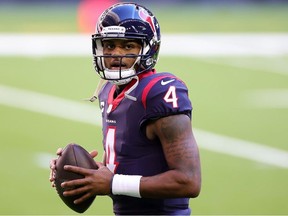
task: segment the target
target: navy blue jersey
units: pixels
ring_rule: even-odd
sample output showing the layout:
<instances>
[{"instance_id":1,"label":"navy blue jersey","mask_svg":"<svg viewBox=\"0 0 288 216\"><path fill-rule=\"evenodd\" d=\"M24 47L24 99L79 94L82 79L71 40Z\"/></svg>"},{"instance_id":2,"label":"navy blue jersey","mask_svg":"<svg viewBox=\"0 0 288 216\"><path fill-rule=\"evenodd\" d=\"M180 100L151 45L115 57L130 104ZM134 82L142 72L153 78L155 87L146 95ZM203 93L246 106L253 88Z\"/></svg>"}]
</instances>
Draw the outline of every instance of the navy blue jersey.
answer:
<instances>
[{"instance_id":1,"label":"navy blue jersey","mask_svg":"<svg viewBox=\"0 0 288 216\"><path fill-rule=\"evenodd\" d=\"M139 82L137 86L134 82L129 83L121 93L114 99L116 86L108 82L104 85L99 95L99 102L102 113L103 129L103 143L106 154L106 165L113 173L117 174L151 176L167 171L169 169L159 140L149 140L145 135L145 125L148 121L171 115L180 114L186 114L191 117L192 106L188 96L188 91L186 86L183 82L173 75L169 73L157 73L153 70L139 75ZM146 214L179 215L190 214L189 203L189 198L163 199L157 199L137 198L126 196L112 195L114 211L115 215L122 214L129 214L140 215ZM130 95L125 97L125 92ZM134 90L131 86L137 87Z\"/></svg>"}]
</instances>

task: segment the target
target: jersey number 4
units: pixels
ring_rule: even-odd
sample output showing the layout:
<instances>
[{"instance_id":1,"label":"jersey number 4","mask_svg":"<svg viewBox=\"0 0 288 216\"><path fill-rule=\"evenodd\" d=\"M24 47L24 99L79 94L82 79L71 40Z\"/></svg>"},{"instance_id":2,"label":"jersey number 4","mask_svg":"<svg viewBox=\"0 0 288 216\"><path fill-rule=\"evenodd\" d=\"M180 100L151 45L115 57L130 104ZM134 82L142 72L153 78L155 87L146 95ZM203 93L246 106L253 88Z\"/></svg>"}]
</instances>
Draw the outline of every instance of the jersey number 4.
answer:
<instances>
[{"instance_id":1,"label":"jersey number 4","mask_svg":"<svg viewBox=\"0 0 288 216\"><path fill-rule=\"evenodd\" d=\"M114 173L115 173L118 164L116 161L115 140L116 130L116 127L109 127L107 131L106 138L105 146L106 152L105 150L106 156L105 154L106 160L106 165L109 170Z\"/></svg>"},{"instance_id":2,"label":"jersey number 4","mask_svg":"<svg viewBox=\"0 0 288 216\"><path fill-rule=\"evenodd\" d=\"M178 102L177 104L178 99L176 93L176 87L174 86L170 86L168 90L163 99L164 99L164 101L168 103L172 103L173 108L177 108L178 106Z\"/></svg>"}]
</instances>

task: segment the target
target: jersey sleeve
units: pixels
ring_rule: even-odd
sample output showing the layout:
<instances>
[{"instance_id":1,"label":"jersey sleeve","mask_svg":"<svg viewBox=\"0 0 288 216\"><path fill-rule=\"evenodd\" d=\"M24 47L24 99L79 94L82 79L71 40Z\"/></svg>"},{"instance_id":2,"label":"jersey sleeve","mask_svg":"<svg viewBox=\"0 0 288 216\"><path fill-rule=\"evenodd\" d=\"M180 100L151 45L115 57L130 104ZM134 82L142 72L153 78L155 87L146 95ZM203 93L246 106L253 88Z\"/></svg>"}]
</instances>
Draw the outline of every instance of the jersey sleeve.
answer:
<instances>
[{"instance_id":1,"label":"jersey sleeve","mask_svg":"<svg viewBox=\"0 0 288 216\"><path fill-rule=\"evenodd\" d=\"M170 76L168 77L158 77L158 79L151 80L150 82L143 91L142 100L143 105L146 111L143 121L144 122L150 119L155 119L171 115L180 114L185 114L191 117L192 105L190 100L188 96L188 90L184 82L174 76Z\"/></svg>"}]
</instances>

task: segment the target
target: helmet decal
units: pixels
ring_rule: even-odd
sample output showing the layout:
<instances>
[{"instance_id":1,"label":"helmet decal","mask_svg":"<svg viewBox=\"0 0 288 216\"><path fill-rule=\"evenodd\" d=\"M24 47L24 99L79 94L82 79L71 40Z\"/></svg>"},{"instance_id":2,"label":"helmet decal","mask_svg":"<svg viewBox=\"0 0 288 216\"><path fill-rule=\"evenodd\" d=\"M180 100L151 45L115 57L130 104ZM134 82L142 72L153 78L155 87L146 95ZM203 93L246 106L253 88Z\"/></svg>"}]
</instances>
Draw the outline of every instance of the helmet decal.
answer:
<instances>
[{"instance_id":1,"label":"helmet decal","mask_svg":"<svg viewBox=\"0 0 288 216\"><path fill-rule=\"evenodd\" d=\"M140 8L139 13L139 17L144 21L148 23L153 31L153 32L157 31L155 29L155 24L154 26L153 19L154 17L148 14L148 12L142 8Z\"/></svg>"}]
</instances>

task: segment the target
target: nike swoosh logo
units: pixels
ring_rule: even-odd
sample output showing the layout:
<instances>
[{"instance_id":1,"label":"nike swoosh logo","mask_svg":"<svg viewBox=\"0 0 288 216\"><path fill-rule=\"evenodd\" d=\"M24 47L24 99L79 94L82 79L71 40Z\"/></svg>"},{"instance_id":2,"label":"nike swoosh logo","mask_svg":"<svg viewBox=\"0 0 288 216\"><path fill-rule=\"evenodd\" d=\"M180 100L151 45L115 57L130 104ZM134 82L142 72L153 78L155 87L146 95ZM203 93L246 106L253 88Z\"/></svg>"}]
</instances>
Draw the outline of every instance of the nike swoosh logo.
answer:
<instances>
[{"instance_id":1,"label":"nike swoosh logo","mask_svg":"<svg viewBox=\"0 0 288 216\"><path fill-rule=\"evenodd\" d=\"M164 80L161 81L161 85L163 85L163 86L168 84L174 81L175 81L175 79L171 79L171 80L164 81Z\"/></svg>"}]
</instances>

